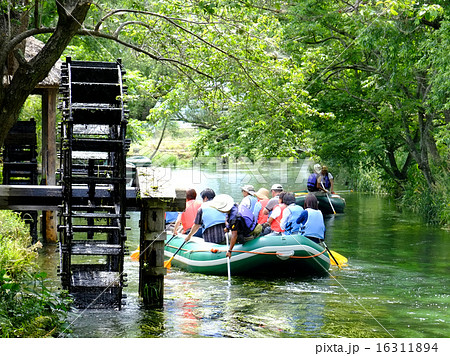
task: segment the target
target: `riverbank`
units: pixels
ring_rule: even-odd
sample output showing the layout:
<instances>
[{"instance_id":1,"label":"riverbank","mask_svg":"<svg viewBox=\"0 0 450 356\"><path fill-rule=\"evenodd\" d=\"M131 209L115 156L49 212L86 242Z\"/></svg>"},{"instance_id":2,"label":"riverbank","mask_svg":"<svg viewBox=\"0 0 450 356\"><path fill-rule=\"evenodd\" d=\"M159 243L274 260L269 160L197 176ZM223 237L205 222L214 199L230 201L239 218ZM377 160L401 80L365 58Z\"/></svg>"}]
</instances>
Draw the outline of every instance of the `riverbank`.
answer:
<instances>
[{"instance_id":1,"label":"riverbank","mask_svg":"<svg viewBox=\"0 0 450 356\"><path fill-rule=\"evenodd\" d=\"M47 272L39 272L36 264L38 251L42 246L40 242L31 246L31 237L28 231L28 226L23 222L18 214L10 211L0 211L0 337L6 338L19 337L58 337L62 332L66 332L68 313L71 301L66 294L52 290L48 287Z\"/></svg>"}]
</instances>

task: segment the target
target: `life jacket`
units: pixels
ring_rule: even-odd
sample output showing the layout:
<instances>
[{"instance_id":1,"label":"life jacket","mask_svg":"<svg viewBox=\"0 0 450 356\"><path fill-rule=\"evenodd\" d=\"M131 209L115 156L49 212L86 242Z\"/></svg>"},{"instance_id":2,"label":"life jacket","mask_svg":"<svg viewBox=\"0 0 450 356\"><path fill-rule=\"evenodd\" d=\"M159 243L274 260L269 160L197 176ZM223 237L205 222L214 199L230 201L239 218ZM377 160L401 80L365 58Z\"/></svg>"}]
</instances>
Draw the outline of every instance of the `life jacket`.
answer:
<instances>
[{"instance_id":1,"label":"life jacket","mask_svg":"<svg viewBox=\"0 0 450 356\"><path fill-rule=\"evenodd\" d=\"M183 231L184 233L193 226L196 215L198 210L202 204L200 201L192 200L190 200L186 202L186 207L185 211L181 214L181 222L183 227Z\"/></svg>"},{"instance_id":2,"label":"life jacket","mask_svg":"<svg viewBox=\"0 0 450 356\"><path fill-rule=\"evenodd\" d=\"M272 220L271 226L271 230L274 231L279 232L283 232L283 230L281 227L280 223L282 218L282 214L287 205L284 204L277 204L272 211L278 206L281 208L281 211L280 215L276 218Z\"/></svg>"},{"instance_id":3,"label":"life jacket","mask_svg":"<svg viewBox=\"0 0 450 356\"><path fill-rule=\"evenodd\" d=\"M244 235L246 233L252 232L255 228L257 224L257 222L253 214L253 212L244 205L239 205L238 208L238 216L242 217L248 230L249 231L244 231Z\"/></svg>"},{"instance_id":4,"label":"life jacket","mask_svg":"<svg viewBox=\"0 0 450 356\"><path fill-rule=\"evenodd\" d=\"M326 189L328 190L331 186L331 184L328 174L324 175L326 176L322 176L322 181L325 188Z\"/></svg>"},{"instance_id":5,"label":"life jacket","mask_svg":"<svg viewBox=\"0 0 450 356\"><path fill-rule=\"evenodd\" d=\"M314 173L312 173L308 178L307 183L307 187L309 191L316 191L318 190L317 186L317 182L318 174Z\"/></svg>"},{"instance_id":6,"label":"life jacket","mask_svg":"<svg viewBox=\"0 0 450 356\"><path fill-rule=\"evenodd\" d=\"M257 202L258 201L256 197L251 195L246 195L248 196L244 197L240 204L241 206L243 201L248 199L249 204L248 208L253 212L254 209Z\"/></svg>"},{"instance_id":7,"label":"life jacket","mask_svg":"<svg viewBox=\"0 0 450 356\"><path fill-rule=\"evenodd\" d=\"M312 208L307 208L308 216L307 220L301 229L301 233L306 236L314 237L323 240L325 236L325 227L324 223L323 216L320 210L310 209Z\"/></svg>"},{"instance_id":8,"label":"life jacket","mask_svg":"<svg viewBox=\"0 0 450 356\"><path fill-rule=\"evenodd\" d=\"M254 212L253 210L254 215L257 219L257 223L262 225L263 224L266 222L267 222L269 216L268 214L264 214L264 210L269 200L270 199L262 199L264 200L259 200L255 205Z\"/></svg>"},{"instance_id":9,"label":"life jacket","mask_svg":"<svg viewBox=\"0 0 450 356\"><path fill-rule=\"evenodd\" d=\"M226 213L223 213L214 208L213 208L209 206L205 206L203 203L202 208L202 225L203 231L212 226L220 224L225 224L226 217Z\"/></svg>"},{"instance_id":10,"label":"life jacket","mask_svg":"<svg viewBox=\"0 0 450 356\"><path fill-rule=\"evenodd\" d=\"M291 212L286 222L284 234L287 235L291 235L298 232L300 230L300 226L301 225L296 222L301 213L304 209L301 206L297 205L290 205L285 209L287 209Z\"/></svg>"},{"instance_id":11,"label":"life jacket","mask_svg":"<svg viewBox=\"0 0 450 356\"><path fill-rule=\"evenodd\" d=\"M255 206L258 201L258 199L254 196L249 196L251 205L250 207L250 211L253 212Z\"/></svg>"}]
</instances>

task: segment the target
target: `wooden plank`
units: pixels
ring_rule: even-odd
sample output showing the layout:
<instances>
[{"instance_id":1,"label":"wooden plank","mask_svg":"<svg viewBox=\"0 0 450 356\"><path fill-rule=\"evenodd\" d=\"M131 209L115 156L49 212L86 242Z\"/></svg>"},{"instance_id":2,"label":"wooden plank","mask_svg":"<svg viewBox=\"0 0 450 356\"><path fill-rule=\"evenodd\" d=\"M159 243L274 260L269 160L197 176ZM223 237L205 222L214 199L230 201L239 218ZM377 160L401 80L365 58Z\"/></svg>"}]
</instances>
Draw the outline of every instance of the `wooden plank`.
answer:
<instances>
[{"instance_id":1,"label":"wooden plank","mask_svg":"<svg viewBox=\"0 0 450 356\"><path fill-rule=\"evenodd\" d=\"M105 288L120 287L120 278L118 272L111 272L97 271L87 270L85 271L73 271L72 280L71 285L75 287Z\"/></svg>"},{"instance_id":2,"label":"wooden plank","mask_svg":"<svg viewBox=\"0 0 450 356\"><path fill-rule=\"evenodd\" d=\"M62 203L62 186L26 185L0 185L0 210L59 210ZM126 191L127 199L127 210L139 209L139 203L136 197L136 189L132 187L128 187ZM74 204L81 204L83 200L89 198L88 187L75 187L73 190ZM96 198L99 199L109 197L109 186L96 188Z\"/></svg>"}]
</instances>

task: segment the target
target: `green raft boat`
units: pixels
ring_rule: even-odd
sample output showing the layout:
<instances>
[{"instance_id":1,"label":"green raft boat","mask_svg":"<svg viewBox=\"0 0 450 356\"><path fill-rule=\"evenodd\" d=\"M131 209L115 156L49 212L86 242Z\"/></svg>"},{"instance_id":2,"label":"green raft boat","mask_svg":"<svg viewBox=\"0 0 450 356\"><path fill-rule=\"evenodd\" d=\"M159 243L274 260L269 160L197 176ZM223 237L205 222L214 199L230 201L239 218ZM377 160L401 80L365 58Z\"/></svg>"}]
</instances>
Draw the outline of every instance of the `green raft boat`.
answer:
<instances>
[{"instance_id":1,"label":"green raft boat","mask_svg":"<svg viewBox=\"0 0 450 356\"><path fill-rule=\"evenodd\" d=\"M330 258L325 248L301 235L274 235L268 234L242 244L236 244L233 249L230 265L231 275L274 276L326 275L330 267ZM227 246L205 242L202 238L192 237L180 250L171 261L171 265L190 272L212 275L227 275L227 260L226 256ZM185 240L183 235L174 237L169 235L166 242L165 251L165 256L170 259Z\"/></svg>"},{"instance_id":2,"label":"green raft boat","mask_svg":"<svg viewBox=\"0 0 450 356\"><path fill-rule=\"evenodd\" d=\"M318 193L314 195L316 195L319 205L319 210L324 214L344 213L344 210L346 203L344 198L337 194L329 194L328 196L324 193ZM302 191L300 192L295 192L295 199L296 199L295 203L303 208L305 199L308 193L307 191Z\"/></svg>"}]
</instances>

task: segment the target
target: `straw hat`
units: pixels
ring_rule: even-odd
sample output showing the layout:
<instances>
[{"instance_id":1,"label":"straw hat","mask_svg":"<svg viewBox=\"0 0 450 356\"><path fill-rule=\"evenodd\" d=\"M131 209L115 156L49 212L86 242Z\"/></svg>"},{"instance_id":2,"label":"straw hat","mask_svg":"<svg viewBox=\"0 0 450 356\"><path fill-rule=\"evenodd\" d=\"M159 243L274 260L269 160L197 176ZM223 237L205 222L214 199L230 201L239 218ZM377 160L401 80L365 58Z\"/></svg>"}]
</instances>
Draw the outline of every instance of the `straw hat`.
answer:
<instances>
[{"instance_id":1,"label":"straw hat","mask_svg":"<svg viewBox=\"0 0 450 356\"><path fill-rule=\"evenodd\" d=\"M318 174L320 174L322 169L322 166L319 164L315 164L314 167L314 172Z\"/></svg>"},{"instance_id":2,"label":"straw hat","mask_svg":"<svg viewBox=\"0 0 450 356\"><path fill-rule=\"evenodd\" d=\"M221 212L226 212L230 211L234 204L234 200L233 199L230 195L224 194L219 194L210 202L210 206L214 208L215 208Z\"/></svg>"},{"instance_id":3,"label":"straw hat","mask_svg":"<svg viewBox=\"0 0 450 356\"><path fill-rule=\"evenodd\" d=\"M269 199L269 190L268 190L265 188L260 188L254 195L259 199Z\"/></svg>"},{"instance_id":4,"label":"straw hat","mask_svg":"<svg viewBox=\"0 0 450 356\"><path fill-rule=\"evenodd\" d=\"M251 195L254 195L255 194L255 190L253 186L254 185L243 185L245 186L241 187L241 190L245 191Z\"/></svg>"}]
</instances>

